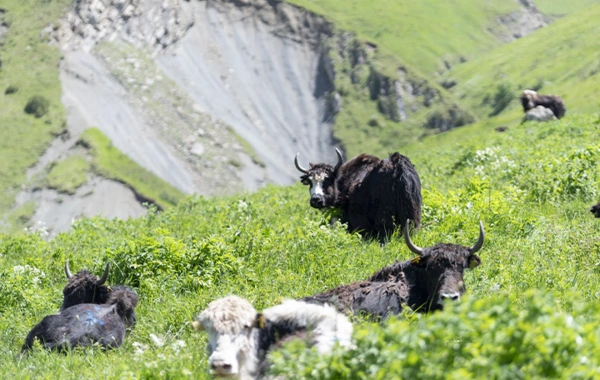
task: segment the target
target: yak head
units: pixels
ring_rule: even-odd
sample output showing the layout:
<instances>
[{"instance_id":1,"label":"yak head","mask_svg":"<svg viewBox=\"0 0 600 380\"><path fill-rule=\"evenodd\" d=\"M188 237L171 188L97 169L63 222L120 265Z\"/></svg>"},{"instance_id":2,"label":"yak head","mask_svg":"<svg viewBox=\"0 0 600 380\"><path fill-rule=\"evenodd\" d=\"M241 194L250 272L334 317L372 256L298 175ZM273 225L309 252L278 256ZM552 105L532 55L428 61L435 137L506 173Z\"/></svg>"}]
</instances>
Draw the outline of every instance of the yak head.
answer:
<instances>
[{"instance_id":1,"label":"yak head","mask_svg":"<svg viewBox=\"0 0 600 380\"><path fill-rule=\"evenodd\" d=\"M192 324L193 328L198 331L206 331L208 335L208 344L207 349L209 357L208 362L212 374L218 377L227 377L241 379L254 377L258 370L257 355L258 349L256 341L257 328L264 326L264 317L246 300L236 296L229 296L211 302Z\"/></svg>"},{"instance_id":2,"label":"yak head","mask_svg":"<svg viewBox=\"0 0 600 380\"><path fill-rule=\"evenodd\" d=\"M484 241L484 231L482 222L480 222L480 232L478 240L472 247L466 247L461 245L440 243L428 248L420 248L413 244L408 233L408 220L404 229L404 237L407 245L412 252L419 255L409 262L417 274L418 289L425 304L426 310L443 309L443 300L459 300L466 290L463 278L465 269L473 269L481 264L481 260L475 253L482 248Z\"/></svg>"},{"instance_id":3,"label":"yak head","mask_svg":"<svg viewBox=\"0 0 600 380\"><path fill-rule=\"evenodd\" d=\"M522 92L521 96L521 100L523 107L525 111L535 108L536 104L534 102L538 95L537 92L532 90L527 89Z\"/></svg>"},{"instance_id":4,"label":"yak head","mask_svg":"<svg viewBox=\"0 0 600 380\"><path fill-rule=\"evenodd\" d=\"M300 178L304 185L310 186L310 205L314 208L321 209L334 206L337 198L336 179L338 171L342 164L343 160L341 152L336 148L336 153L338 158L338 162L335 166L327 164L309 164L309 169L303 168L298 162L299 152L296 156L294 162L297 169L304 174Z\"/></svg>"},{"instance_id":5,"label":"yak head","mask_svg":"<svg viewBox=\"0 0 600 380\"><path fill-rule=\"evenodd\" d=\"M60 311L72 306L85 303L105 304L111 290L108 286L104 285L108 277L109 271L109 264L107 263L102 277L100 278L86 270L81 270L74 275L70 272L68 259L65 264L65 272L68 282L63 291L64 299Z\"/></svg>"}]
</instances>

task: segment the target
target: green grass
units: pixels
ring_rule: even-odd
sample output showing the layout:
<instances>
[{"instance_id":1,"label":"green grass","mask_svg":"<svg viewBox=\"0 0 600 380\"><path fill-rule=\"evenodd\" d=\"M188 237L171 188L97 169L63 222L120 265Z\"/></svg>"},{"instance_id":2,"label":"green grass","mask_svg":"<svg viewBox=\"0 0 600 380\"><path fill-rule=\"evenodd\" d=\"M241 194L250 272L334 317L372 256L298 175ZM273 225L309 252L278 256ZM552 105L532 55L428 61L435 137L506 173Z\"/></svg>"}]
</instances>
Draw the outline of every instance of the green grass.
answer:
<instances>
[{"instance_id":1,"label":"green grass","mask_svg":"<svg viewBox=\"0 0 600 380\"><path fill-rule=\"evenodd\" d=\"M70 1L64 0L47 1L27 0L4 0L1 7L7 10L5 21L10 25L0 50L2 65L0 72L0 136L0 214L4 214L9 210L20 187L26 181L25 170L36 162L54 136L64 130L65 114L60 100L61 90L57 68L59 63L60 55L56 47L48 46L40 36L40 31L60 17ZM49 112L40 118L25 113L24 109L30 98L35 95L42 96L49 100ZM5 95L5 90L10 86L16 86L19 91Z\"/></svg>"},{"instance_id":2,"label":"green grass","mask_svg":"<svg viewBox=\"0 0 600 380\"><path fill-rule=\"evenodd\" d=\"M548 15L555 16L562 16L578 12L586 8L598 3L598 0L572 0L568 1L558 0L535 0L536 5L540 11Z\"/></svg>"},{"instance_id":3,"label":"green grass","mask_svg":"<svg viewBox=\"0 0 600 380\"><path fill-rule=\"evenodd\" d=\"M86 159L87 158L77 155L73 155L63 160L52 164L46 177L46 181L47 187L69 194L74 194L77 189L87 181L87 174L90 169L90 165Z\"/></svg>"},{"instance_id":4,"label":"green grass","mask_svg":"<svg viewBox=\"0 0 600 380\"><path fill-rule=\"evenodd\" d=\"M256 193L214 198L192 197L161 213L151 209L146 217L128 220L82 219L71 230L47 242L35 233L0 236L0 377L51 378L60 372L61 378L208 378L206 364L206 334L192 332L188 323L213 299L230 294L246 297L260 310L286 299L308 295L367 277L382 266L413 257L398 236L385 246L348 234L340 224L331 229L323 215L308 206L308 189L300 184L288 187L267 186ZM365 323L356 326L356 348L347 353L337 352L332 358L314 355L295 345L274 358L278 369L299 378L442 378L542 378L593 378L598 375L600 342L598 312L600 246L598 221L586 210L600 196L600 116L575 116L544 124L509 125L508 132L496 133L490 125L481 124L430 137L404 149L418 169L424 188L423 227L413 235L416 245L427 246L441 241L470 245L476 240L478 220L483 220L486 231L481 266L465 274L467 297L460 303L433 315L406 315L381 325ZM139 293L138 324L119 351L106 352L93 349L62 355L37 351L23 359L17 356L26 333L46 314L57 312L65 280L62 265L68 257L73 269L87 268L99 274L107 260L113 264L109 282L133 285ZM155 343L152 335L158 336L165 344Z\"/></svg>"},{"instance_id":5,"label":"green grass","mask_svg":"<svg viewBox=\"0 0 600 380\"><path fill-rule=\"evenodd\" d=\"M462 58L470 59L502 44L487 28L493 26L495 17L515 10L519 7L515 1L507 0L484 2L473 0L436 1L384 0L377 1L353 0L330 0L326 1L308 0L291 0L290 2L322 15L334 22L337 27L355 32L359 37L376 43L383 52L398 57L411 68L430 75L439 70L445 71L443 59L454 65ZM396 68L390 66L389 70L393 72Z\"/></svg>"},{"instance_id":6,"label":"green grass","mask_svg":"<svg viewBox=\"0 0 600 380\"><path fill-rule=\"evenodd\" d=\"M115 180L124 183L143 197L163 208L169 207L177 204L185 195L164 181L140 166L112 145L111 141L98 128L89 128L81 135L80 140L85 146L89 148L93 158L92 169L103 177Z\"/></svg>"},{"instance_id":7,"label":"green grass","mask_svg":"<svg viewBox=\"0 0 600 380\"><path fill-rule=\"evenodd\" d=\"M506 111L516 119L522 116L520 105L516 98L524 88L541 87L538 92L560 95L566 104L567 114L596 112L600 106L599 94L600 90L600 41L597 37L600 32L600 25L596 22L600 14L600 4L590 7L584 11L559 20L550 26L511 44L499 48L484 56L456 67L445 76L454 79L459 83L451 90L453 94L461 99L462 104L482 117L488 116L492 109L491 103L484 99L493 97L499 84L504 83L514 91L515 99Z\"/></svg>"}]
</instances>

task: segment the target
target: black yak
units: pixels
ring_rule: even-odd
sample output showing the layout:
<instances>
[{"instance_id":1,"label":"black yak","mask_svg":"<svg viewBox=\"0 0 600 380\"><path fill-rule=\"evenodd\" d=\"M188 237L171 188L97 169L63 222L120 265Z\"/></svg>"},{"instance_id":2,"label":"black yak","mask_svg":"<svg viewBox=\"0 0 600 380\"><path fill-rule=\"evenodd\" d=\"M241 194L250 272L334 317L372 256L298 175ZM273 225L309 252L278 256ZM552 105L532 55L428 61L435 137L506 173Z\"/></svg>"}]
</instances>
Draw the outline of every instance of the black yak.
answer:
<instances>
[{"instance_id":1,"label":"black yak","mask_svg":"<svg viewBox=\"0 0 600 380\"><path fill-rule=\"evenodd\" d=\"M398 226L402 226L410 218L417 229L420 225L422 200L420 179L411 161L397 152L382 160L372 155L362 154L344 163L340 151L336 149L338 161L335 166L327 164L310 164L309 169L303 168L298 162L298 153L294 160L296 168L304 174L300 177L303 184L310 186L310 205L316 209L335 208L341 211L341 222L346 223L350 232L357 231L367 238L377 238L381 241L387 240Z\"/></svg>"},{"instance_id":2,"label":"black yak","mask_svg":"<svg viewBox=\"0 0 600 380\"><path fill-rule=\"evenodd\" d=\"M590 208L590 212L597 218L600 218L600 201L595 205L594 205Z\"/></svg>"},{"instance_id":3,"label":"black yak","mask_svg":"<svg viewBox=\"0 0 600 380\"><path fill-rule=\"evenodd\" d=\"M539 95L536 91L530 90L524 90L520 98L524 111L527 112L532 109L538 106L542 106L551 110L555 117L559 119L565 115L566 109L563 101L560 97L553 95Z\"/></svg>"},{"instance_id":4,"label":"black yak","mask_svg":"<svg viewBox=\"0 0 600 380\"><path fill-rule=\"evenodd\" d=\"M136 321L134 309L138 302L138 296L134 291L126 287L120 287L109 294L104 304L94 304L86 303L73 306L62 310L57 314L47 316L30 331L21 350L24 352L32 348L34 341L38 340L44 348L59 351L65 351L80 346L86 346L97 344L104 348L117 348L123 343L127 327L132 327Z\"/></svg>"},{"instance_id":5,"label":"black yak","mask_svg":"<svg viewBox=\"0 0 600 380\"><path fill-rule=\"evenodd\" d=\"M332 306L314 305L292 300L285 301L281 304L264 310L259 314L248 301L236 296L229 296L211 302L192 324L195 330L205 330L208 334L208 364L214 376L245 380L262 378L268 368L267 352L279 347L282 342L297 338L310 339L310 343L321 353L329 353L336 343L344 347L350 346L353 327L348 318L340 314Z\"/></svg>"},{"instance_id":6,"label":"black yak","mask_svg":"<svg viewBox=\"0 0 600 380\"><path fill-rule=\"evenodd\" d=\"M442 243L426 248L419 248L412 243L408 231L408 220L404 228L404 238L409 249L418 256L411 260L395 263L378 271L365 281L338 287L315 296L301 298L303 302L322 304L328 303L336 306L340 312L347 314L366 314L377 320L399 312L404 304L416 311L425 312L442 309L444 300L458 300L466 290L463 279L465 269L478 267L482 261L475 253L482 248L484 240L484 230L481 221L478 241L471 247Z\"/></svg>"}]
</instances>

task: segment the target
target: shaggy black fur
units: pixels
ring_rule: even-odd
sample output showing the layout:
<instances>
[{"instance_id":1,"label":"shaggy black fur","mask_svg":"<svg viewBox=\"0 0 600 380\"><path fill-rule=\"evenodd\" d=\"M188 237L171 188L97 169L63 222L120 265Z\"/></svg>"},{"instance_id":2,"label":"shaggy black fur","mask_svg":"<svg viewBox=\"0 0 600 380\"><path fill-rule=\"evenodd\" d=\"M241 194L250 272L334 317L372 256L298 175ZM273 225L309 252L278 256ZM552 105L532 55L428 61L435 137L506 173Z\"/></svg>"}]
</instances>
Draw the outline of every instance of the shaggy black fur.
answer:
<instances>
[{"instance_id":1,"label":"shaggy black fur","mask_svg":"<svg viewBox=\"0 0 600 380\"><path fill-rule=\"evenodd\" d=\"M63 290L64 299L60 310L63 310L72 306L85 303L105 304L110 292L109 286L104 285L96 286L94 285L100 278L86 270L81 270L71 277Z\"/></svg>"},{"instance_id":2,"label":"shaggy black fur","mask_svg":"<svg viewBox=\"0 0 600 380\"><path fill-rule=\"evenodd\" d=\"M600 218L600 201L595 205L594 205L590 208L590 212L593 213L596 218Z\"/></svg>"},{"instance_id":3,"label":"shaggy black fur","mask_svg":"<svg viewBox=\"0 0 600 380\"><path fill-rule=\"evenodd\" d=\"M35 340L40 341L44 348L53 350L62 351L68 350L78 346L86 346L97 344L105 348L118 348L123 342L127 328L135 326L136 318L134 309L138 302L138 296L134 291L126 287L119 287L108 296L106 303L101 305L85 303L73 306L63 310L58 314L47 316L29 332L21 351L28 351L33 345Z\"/></svg>"},{"instance_id":4,"label":"shaggy black fur","mask_svg":"<svg viewBox=\"0 0 600 380\"><path fill-rule=\"evenodd\" d=\"M389 315L396 315L400 313L402 309L402 304L406 303L408 299L408 289L405 283L401 282L375 282L365 281L341 286L313 296L301 298L300 301L315 304L330 304L336 307L342 313L349 315L356 315L363 316L375 321L385 320Z\"/></svg>"},{"instance_id":5,"label":"shaggy black fur","mask_svg":"<svg viewBox=\"0 0 600 380\"><path fill-rule=\"evenodd\" d=\"M311 206L317 208L338 208L342 212L341 223L347 223L349 232L359 231L365 238L377 238L382 242L388 239L398 227L403 227L407 219L412 219L415 227L420 227L422 198L420 179L411 161L406 157L398 153L393 153L388 158L381 160L374 156L362 154L345 163L335 172L333 165L323 164L311 164L307 174L300 177L303 184L312 185L310 178L325 176L323 187L325 194L321 197L315 196L311 197Z\"/></svg>"}]
</instances>

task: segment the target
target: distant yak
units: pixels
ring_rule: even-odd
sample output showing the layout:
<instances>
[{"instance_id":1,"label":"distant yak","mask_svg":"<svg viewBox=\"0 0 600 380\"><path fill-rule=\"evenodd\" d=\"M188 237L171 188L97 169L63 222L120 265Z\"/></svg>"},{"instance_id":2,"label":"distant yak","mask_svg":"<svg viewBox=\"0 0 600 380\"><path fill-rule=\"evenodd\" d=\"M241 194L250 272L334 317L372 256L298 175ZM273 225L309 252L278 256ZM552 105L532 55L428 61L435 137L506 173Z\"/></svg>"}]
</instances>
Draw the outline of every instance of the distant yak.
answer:
<instances>
[{"instance_id":1,"label":"distant yak","mask_svg":"<svg viewBox=\"0 0 600 380\"><path fill-rule=\"evenodd\" d=\"M385 319L390 315L398 314L404 304L416 311L425 312L442 309L444 300L458 300L466 290L463 279L464 271L479 266L482 260L475 254L482 248L484 241L484 230L481 221L478 241L471 248L460 245L440 243L428 248L420 248L414 245L409 236L407 222L404 228L404 238L409 249L418 256L411 260L396 263L383 268L364 281L338 287L317 295L299 299L303 302L321 304L332 304L341 312L348 315L358 315L363 314L375 320Z\"/></svg>"},{"instance_id":2,"label":"distant yak","mask_svg":"<svg viewBox=\"0 0 600 380\"><path fill-rule=\"evenodd\" d=\"M310 205L316 209L336 208L341 211L341 223L347 223L349 232L359 231L364 238L377 238L381 241L387 240L399 226L404 228L404 223L409 219L413 221L415 227L420 227L422 199L420 179L414 166L408 158L396 152L384 160L371 155L362 154L344 163L340 151L336 149L338 161L335 166L323 163L315 164L310 163L307 170L298 163L299 152L294 161L296 168L303 174L300 178L303 184L310 186Z\"/></svg>"},{"instance_id":3,"label":"distant yak","mask_svg":"<svg viewBox=\"0 0 600 380\"><path fill-rule=\"evenodd\" d=\"M566 109L563 101L560 97L553 95L540 95L535 91L526 89L528 90L524 90L521 96L521 101L524 111L527 112L532 109L538 106L542 106L551 110L555 117L559 119L565 115Z\"/></svg>"}]
</instances>

